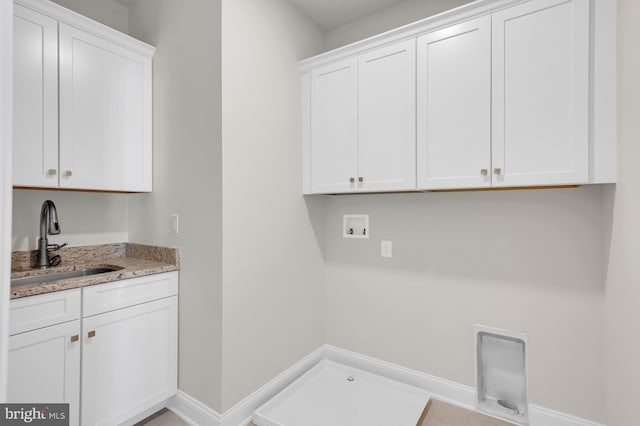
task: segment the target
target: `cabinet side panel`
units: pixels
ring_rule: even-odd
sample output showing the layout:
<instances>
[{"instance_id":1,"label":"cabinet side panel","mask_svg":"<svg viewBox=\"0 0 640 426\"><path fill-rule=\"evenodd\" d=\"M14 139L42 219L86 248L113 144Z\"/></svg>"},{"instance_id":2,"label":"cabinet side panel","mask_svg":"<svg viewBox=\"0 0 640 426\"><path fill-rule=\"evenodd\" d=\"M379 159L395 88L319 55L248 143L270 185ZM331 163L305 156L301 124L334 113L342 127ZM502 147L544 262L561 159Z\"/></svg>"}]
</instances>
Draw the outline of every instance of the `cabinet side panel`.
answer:
<instances>
[{"instance_id":1,"label":"cabinet side panel","mask_svg":"<svg viewBox=\"0 0 640 426\"><path fill-rule=\"evenodd\" d=\"M592 134L591 167L590 174L592 183L613 183L617 181L617 2L610 0L594 0L592 4L592 70Z\"/></svg>"},{"instance_id":2,"label":"cabinet side panel","mask_svg":"<svg viewBox=\"0 0 640 426\"><path fill-rule=\"evenodd\" d=\"M303 163L302 168L303 194L312 194L311 183L311 118L311 76L309 72L302 75L302 100L301 98L302 106L302 161Z\"/></svg>"}]
</instances>

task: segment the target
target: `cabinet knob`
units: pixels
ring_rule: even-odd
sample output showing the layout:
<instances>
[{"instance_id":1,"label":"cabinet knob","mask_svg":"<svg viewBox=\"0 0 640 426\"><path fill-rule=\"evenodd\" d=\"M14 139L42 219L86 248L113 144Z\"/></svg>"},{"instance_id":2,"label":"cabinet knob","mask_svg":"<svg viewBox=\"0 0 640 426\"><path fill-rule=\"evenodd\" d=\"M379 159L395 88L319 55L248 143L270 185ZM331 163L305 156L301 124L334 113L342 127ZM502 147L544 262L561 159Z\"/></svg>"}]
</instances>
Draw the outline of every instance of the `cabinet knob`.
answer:
<instances>
[{"instance_id":1,"label":"cabinet knob","mask_svg":"<svg viewBox=\"0 0 640 426\"><path fill-rule=\"evenodd\" d=\"M481 169L481 175L483 176L487 176L488 174L488 169Z\"/></svg>"},{"instance_id":2,"label":"cabinet knob","mask_svg":"<svg viewBox=\"0 0 640 426\"><path fill-rule=\"evenodd\" d=\"M500 168L496 168L495 167L494 172L497 175L501 175L502 173L502 169Z\"/></svg>"},{"instance_id":3,"label":"cabinet knob","mask_svg":"<svg viewBox=\"0 0 640 426\"><path fill-rule=\"evenodd\" d=\"M349 181L350 183L354 183L355 182L355 178L354 177L350 177Z\"/></svg>"},{"instance_id":4,"label":"cabinet knob","mask_svg":"<svg viewBox=\"0 0 640 426\"><path fill-rule=\"evenodd\" d=\"M359 177L358 180L359 183L363 183L364 180L363 177Z\"/></svg>"},{"instance_id":5,"label":"cabinet knob","mask_svg":"<svg viewBox=\"0 0 640 426\"><path fill-rule=\"evenodd\" d=\"M75 342L79 341L79 335L73 335L75 336L71 336L70 340L72 343Z\"/></svg>"},{"instance_id":6,"label":"cabinet knob","mask_svg":"<svg viewBox=\"0 0 640 426\"><path fill-rule=\"evenodd\" d=\"M67 177L67 178L72 176L72 171L68 171L70 170L66 171L65 170L64 176Z\"/></svg>"},{"instance_id":7,"label":"cabinet knob","mask_svg":"<svg viewBox=\"0 0 640 426\"><path fill-rule=\"evenodd\" d=\"M88 334L88 338L92 338L95 337L96 333L95 330L91 330L93 331L89 331Z\"/></svg>"},{"instance_id":8,"label":"cabinet knob","mask_svg":"<svg viewBox=\"0 0 640 426\"><path fill-rule=\"evenodd\" d=\"M57 170L55 169L49 169L47 172L47 174L51 176L55 176L57 174Z\"/></svg>"}]
</instances>

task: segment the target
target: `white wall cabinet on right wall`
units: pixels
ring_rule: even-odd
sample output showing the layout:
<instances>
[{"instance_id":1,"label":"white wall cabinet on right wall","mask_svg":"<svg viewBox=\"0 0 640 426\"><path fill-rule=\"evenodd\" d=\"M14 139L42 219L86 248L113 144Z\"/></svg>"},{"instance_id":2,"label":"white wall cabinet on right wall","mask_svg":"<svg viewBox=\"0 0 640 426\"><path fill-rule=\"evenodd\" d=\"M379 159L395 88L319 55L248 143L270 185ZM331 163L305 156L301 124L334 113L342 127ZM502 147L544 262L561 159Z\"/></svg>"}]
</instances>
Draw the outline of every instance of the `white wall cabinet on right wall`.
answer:
<instances>
[{"instance_id":1,"label":"white wall cabinet on right wall","mask_svg":"<svg viewBox=\"0 0 640 426\"><path fill-rule=\"evenodd\" d=\"M314 193L366 192L415 189L415 40L411 39L375 50L362 55L315 69L310 76L310 147L311 160L309 181Z\"/></svg>"},{"instance_id":2,"label":"white wall cabinet on right wall","mask_svg":"<svg viewBox=\"0 0 640 426\"><path fill-rule=\"evenodd\" d=\"M417 179L419 188L430 189L491 187L491 149L491 19L489 15L431 33L418 38L417 107L417 139Z\"/></svg>"},{"instance_id":3,"label":"white wall cabinet on right wall","mask_svg":"<svg viewBox=\"0 0 640 426\"><path fill-rule=\"evenodd\" d=\"M493 186L589 184L589 0L534 0L496 13L492 17L493 39L493 137L492 152Z\"/></svg>"},{"instance_id":4,"label":"white wall cabinet on right wall","mask_svg":"<svg viewBox=\"0 0 640 426\"><path fill-rule=\"evenodd\" d=\"M300 62L303 75L303 190L304 194L373 191L441 190L470 188L535 187L616 182L616 24L610 0L483 0ZM327 94L315 80L319 72L336 68L349 77L348 90L332 90L336 96L323 107L339 119L318 113L317 103L326 102ZM318 184L318 177L337 171L345 158L357 156L356 185L348 186L349 175L339 187ZM406 69L414 61L402 62L394 53L380 54L388 48L416 45L415 78ZM368 177L376 177L383 184L367 186ZM327 129L340 129L342 139L334 138ZM369 57L379 58L380 65L362 60ZM416 111L403 107L416 104ZM404 64L393 73L393 65Z\"/></svg>"}]
</instances>

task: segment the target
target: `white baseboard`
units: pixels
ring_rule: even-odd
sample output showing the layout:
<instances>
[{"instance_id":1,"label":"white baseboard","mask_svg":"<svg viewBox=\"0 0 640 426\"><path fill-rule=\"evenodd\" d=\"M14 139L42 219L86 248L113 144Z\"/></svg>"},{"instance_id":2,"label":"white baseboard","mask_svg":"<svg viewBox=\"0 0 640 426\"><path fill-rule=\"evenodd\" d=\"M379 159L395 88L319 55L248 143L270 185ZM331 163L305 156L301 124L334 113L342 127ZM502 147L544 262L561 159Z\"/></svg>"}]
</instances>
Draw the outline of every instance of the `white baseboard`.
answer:
<instances>
[{"instance_id":1,"label":"white baseboard","mask_svg":"<svg viewBox=\"0 0 640 426\"><path fill-rule=\"evenodd\" d=\"M203 403L180 390L178 390L177 394L169 400L166 407L190 425L195 426L221 426L222 422L222 416L217 412Z\"/></svg>"},{"instance_id":2,"label":"white baseboard","mask_svg":"<svg viewBox=\"0 0 640 426\"><path fill-rule=\"evenodd\" d=\"M472 387L463 385L384 361L329 345L324 345L319 348L221 415L194 398L181 391L169 401L167 407L191 425L206 426L245 426L252 420L252 413L324 358L423 389L431 393L438 399L471 410L475 408L475 391ZM529 408L530 426L605 426L601 424L531 404Z\"/></svg>"},{"instance_id":3,"label":"white baseboard","mask_svg":"<svg viewBox=\"0 0 640 426\"><path fill-rule=\"evenodd\" d=\"M128 419L117 426L131 426L158 412L167 406L167 401L163 401L156 404L142 412Z\"/></svg>"}]
</instances>

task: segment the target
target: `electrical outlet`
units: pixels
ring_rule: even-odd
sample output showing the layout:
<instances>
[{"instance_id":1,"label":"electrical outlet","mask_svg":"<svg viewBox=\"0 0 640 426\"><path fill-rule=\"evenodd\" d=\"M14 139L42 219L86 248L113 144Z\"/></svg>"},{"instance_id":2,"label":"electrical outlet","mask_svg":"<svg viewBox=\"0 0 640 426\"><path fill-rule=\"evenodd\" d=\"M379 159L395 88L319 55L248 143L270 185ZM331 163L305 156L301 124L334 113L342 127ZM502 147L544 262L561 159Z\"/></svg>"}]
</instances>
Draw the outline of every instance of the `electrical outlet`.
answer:
<instances>
[{"instance_id":1,"label":"electrical outlet","mask_svg":"<svg viewBox=\"0 0 640 426\"><path fill-rule=\"evenodd\" d=\"M172 214L169 216L170 220L170 229L173 234L178 235L179 233L179 215L177 214Z\"/></svg>"},{"instance_id":2,"label":"electrical outlet","mask_svg":"<svg viewBox=\"0 0 640 426\"><path fill-rule=\"evenodd\" d=\"M381 243L381 257L388 258L392 258L392 241L388 241L382 240Z\"/></svg>"}]
</instances>

